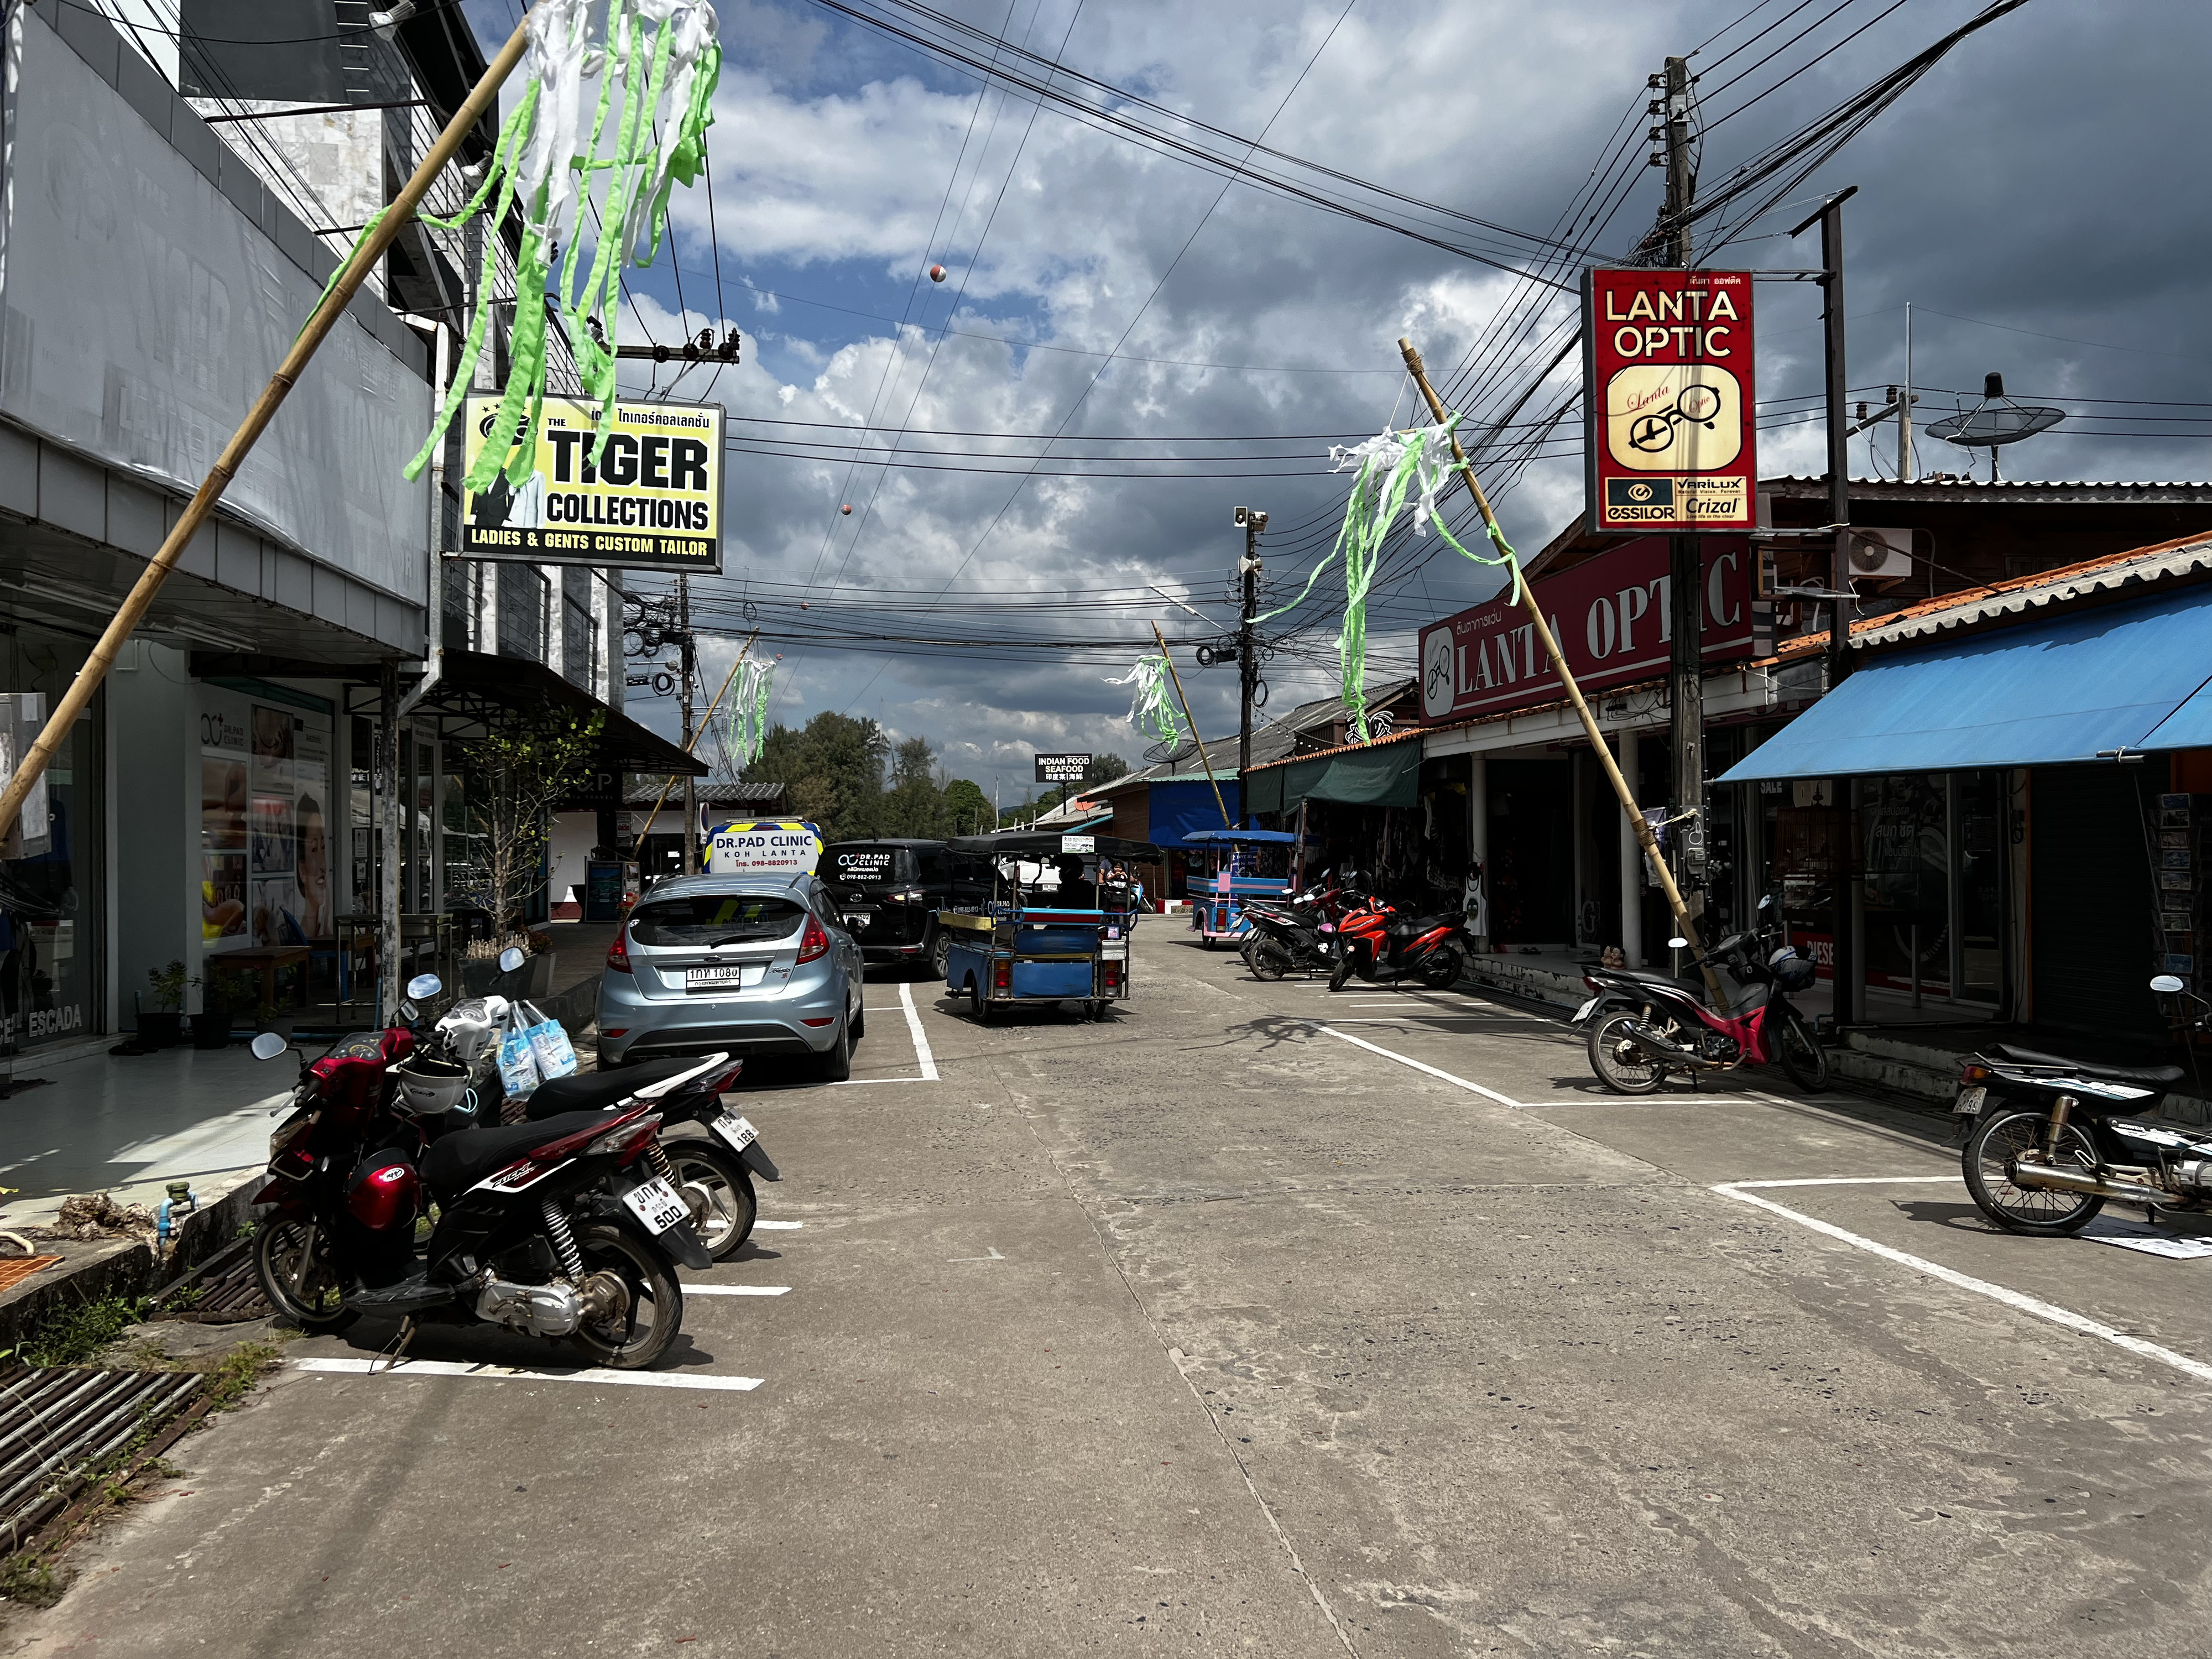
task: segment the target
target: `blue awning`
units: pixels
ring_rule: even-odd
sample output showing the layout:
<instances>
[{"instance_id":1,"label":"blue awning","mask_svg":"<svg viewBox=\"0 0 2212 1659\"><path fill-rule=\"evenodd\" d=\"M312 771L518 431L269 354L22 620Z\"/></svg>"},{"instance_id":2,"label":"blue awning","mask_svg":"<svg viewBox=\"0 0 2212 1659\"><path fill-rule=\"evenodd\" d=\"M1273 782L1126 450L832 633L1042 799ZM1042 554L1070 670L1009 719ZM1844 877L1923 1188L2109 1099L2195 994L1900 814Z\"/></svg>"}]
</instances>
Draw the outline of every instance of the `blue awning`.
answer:
<instances>
[{"instance_id":1,"label":"blue awning","mask_svg":"<svg viewBox=\"0 0 2212 1659\"><path fill-rule=\"evenodd\" d=\"M2100 751L2212 745L2212 588L2200 587L2143 603L2101 606L2040 623L2011 626L1936 648L1876 657L1721 778L1722 782L1965 769L2094 761Z\"/></svg>"}]
</instances>

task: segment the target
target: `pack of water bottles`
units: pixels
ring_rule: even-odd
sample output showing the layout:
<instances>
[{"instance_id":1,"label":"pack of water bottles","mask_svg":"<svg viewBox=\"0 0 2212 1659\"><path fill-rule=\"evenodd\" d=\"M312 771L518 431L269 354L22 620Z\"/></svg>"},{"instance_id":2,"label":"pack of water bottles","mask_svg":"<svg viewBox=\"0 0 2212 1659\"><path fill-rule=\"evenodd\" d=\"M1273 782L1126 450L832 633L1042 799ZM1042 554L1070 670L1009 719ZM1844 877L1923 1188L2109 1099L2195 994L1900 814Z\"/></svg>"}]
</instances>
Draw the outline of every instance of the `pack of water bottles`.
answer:
<instances>
[{"instance_id":1,"label":"pack of water bottles","mask_svg":"<svg viewBox=\"0 0 2212 1659\"><path fill-rule=\"evenodd\" d=\"M510 1099L527 1098L542 1082L573 1074L579 1067L573 1045L562 1025L529 1002L519 1000L510 1003L501 1025L497 1065L504 1091Z\"/></svg>"}]
</instances>

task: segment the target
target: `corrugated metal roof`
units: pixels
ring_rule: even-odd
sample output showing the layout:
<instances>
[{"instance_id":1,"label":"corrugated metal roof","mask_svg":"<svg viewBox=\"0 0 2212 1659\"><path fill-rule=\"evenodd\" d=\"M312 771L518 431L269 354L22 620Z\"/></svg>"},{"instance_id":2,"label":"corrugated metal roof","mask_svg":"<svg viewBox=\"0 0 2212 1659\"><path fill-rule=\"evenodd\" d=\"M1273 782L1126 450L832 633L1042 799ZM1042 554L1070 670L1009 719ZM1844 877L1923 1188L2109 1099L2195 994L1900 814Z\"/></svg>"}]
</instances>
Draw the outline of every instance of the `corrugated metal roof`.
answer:
<instances>
[{"instance_id":1,"label":"corrugated metal roof","mask_svg":"<svg viewBox=\"0 0 2212 1659\"><path fill-rule=\"evenodd\" d=\"M1409 726L1364 744L1352 743L1323 749L1304 751L1263 765L1256 764L1250 769L1254 772L1343 754L1385 746L1421 737L1428 732L1446 728Z\"/></svg>"},{"instance_id":2,"label":"corrugated metal roof","mask_svg":"<svg viewBox=\"0 0 2212 1659\"><path fill-rule=\"evenodd\" d=\"M1854 621L1850 631L1854 651L1936 636L1974 625L2018 617L2099 592L2112 592L2201 578L2212 573L2212 535L2200 534L1936 597L1885 617ZM1828 630L1794 637L1781 647L1775 660L1787 661L1826 650Z\"/></svg>"}]
</instances>

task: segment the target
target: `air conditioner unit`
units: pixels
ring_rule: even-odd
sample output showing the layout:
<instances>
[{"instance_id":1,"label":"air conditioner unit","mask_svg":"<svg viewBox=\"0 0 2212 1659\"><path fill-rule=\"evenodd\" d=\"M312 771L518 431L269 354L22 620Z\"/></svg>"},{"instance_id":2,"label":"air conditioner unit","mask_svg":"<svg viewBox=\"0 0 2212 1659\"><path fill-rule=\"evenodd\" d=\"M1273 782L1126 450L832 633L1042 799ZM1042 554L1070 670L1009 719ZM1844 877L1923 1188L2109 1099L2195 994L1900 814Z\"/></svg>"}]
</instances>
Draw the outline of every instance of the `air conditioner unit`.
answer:
<instances>
[{"instance_id":1,"label":"air conditioner unit","mask_svg":"<svg viewBox=\"0 0 2212 1659\"><path fill-rule=\"evenodd\" d=\"M1913 532L1911 529L1852 526L1844 532L1850 576L1856 583L1887 583L1910 580L1913 574L1912 556Z\"/></svg>"}]
</instances>

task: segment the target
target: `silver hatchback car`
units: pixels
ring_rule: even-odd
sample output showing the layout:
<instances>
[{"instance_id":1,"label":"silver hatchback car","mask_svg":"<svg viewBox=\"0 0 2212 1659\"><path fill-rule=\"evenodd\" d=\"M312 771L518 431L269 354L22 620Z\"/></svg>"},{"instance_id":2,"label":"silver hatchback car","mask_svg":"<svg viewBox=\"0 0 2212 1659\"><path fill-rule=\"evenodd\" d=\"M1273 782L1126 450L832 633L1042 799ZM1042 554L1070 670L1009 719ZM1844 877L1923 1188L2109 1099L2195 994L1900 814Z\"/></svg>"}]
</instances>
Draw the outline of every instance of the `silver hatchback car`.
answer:
<instances>
[{"instance_id":1,"label":"silver hatchback car","mask_svg":"<svg viewBox=\"0 0 2212 1659\"><path fill-rule=\"evenodd\" d=\"M811 874L792 878L707 875L661 881L640 899L609 953L599 1000L598 1062L607 1068L650 1058L726 1050L738 1055L781 1054L813 1056L824 1081L848 1077L852 1050L864 1032L862 956L853 933L823 884Z\"/></svg>"}]
</instances>

